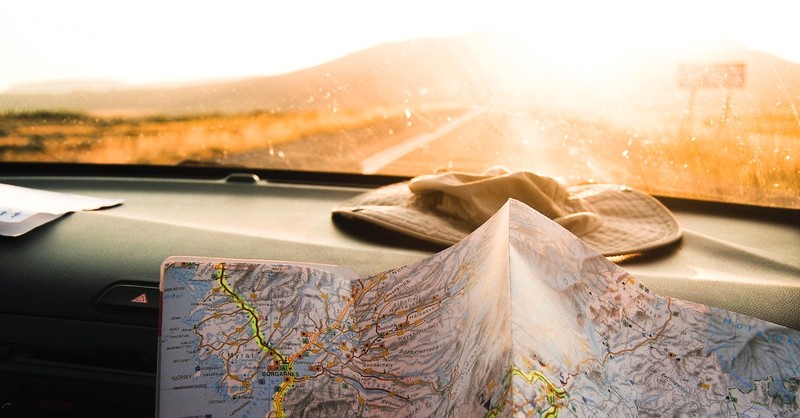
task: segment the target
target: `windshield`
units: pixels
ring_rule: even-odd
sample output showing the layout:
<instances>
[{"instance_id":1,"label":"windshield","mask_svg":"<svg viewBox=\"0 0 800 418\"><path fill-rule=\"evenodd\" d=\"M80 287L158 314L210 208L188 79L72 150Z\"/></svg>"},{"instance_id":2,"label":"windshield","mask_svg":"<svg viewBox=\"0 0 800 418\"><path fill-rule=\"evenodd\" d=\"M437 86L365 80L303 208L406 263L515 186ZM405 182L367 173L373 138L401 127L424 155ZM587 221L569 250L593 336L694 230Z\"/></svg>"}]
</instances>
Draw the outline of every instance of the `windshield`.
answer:
<instances>
[{"instance_id":1,"label":"windshield","mask_svg":"<svg viewBox=\"0 0 800 418\"><path fill-rule=\"evenodd\" d=\"M442 170L481 171L495 164L560 177L567 183L602 182L627 184L657 195L800 209L800 48L796 42L793 2L555 2L535 5L524 2L313 2L107 2L80 0L0 3L0 35L9 42L0 43L0 161L164 165L216 165L249 168L414 176Z\"/></svg>"}]
</instances>

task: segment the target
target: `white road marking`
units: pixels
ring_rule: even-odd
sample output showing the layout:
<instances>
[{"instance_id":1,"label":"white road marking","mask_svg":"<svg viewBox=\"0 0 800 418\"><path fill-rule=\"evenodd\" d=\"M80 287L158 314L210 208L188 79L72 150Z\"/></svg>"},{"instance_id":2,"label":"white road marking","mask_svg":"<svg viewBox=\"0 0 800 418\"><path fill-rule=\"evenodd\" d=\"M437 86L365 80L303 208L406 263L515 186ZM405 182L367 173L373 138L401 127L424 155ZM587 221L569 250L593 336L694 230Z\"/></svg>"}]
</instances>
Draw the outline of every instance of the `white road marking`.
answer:
<instances>
[{"instance_id":1,"label":"white road marking","mask_svg":"<svg viewBox=\"0 0 800 418\"><path fill-rule=\"evenodd\" d=\"M415 136L401 143L375 154L370 157L363 160L361 164L363 174L373 174L387 165L397 160L416 149L442 136L447 134L463 124L473 119L484 112L482 109L475 108L461 116L439 127L433 131Z\"/></svg>"}]
</instances>

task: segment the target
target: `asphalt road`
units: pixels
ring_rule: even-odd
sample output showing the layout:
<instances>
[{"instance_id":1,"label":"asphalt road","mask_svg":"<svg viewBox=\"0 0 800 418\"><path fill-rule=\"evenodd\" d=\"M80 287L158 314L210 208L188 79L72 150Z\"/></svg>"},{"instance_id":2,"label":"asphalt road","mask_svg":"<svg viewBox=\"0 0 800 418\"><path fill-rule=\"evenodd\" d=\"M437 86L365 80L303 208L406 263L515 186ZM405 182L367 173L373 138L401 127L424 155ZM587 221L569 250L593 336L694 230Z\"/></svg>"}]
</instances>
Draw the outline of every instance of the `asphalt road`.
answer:
<instances>
[{"instance_id":1,"label":"asphalt road","mask_svg":"<svg viewBox=\"0 0 800 418\"><path fill-rule=\"evenodd\" d=\"M375 124L357 129L310 136L293 142L225 157L217 162L221 164L251 166L267 168L361 173L372 174L416 175L430 173L445 169L478 172L494 165L503 165L513 170L525 168L554 175L559 175L558 155L553 146L552 132L531 114L499 112L491 109L472 108L458 111L414 114L410 116L384 120Z\"/></svg>"}]
</instances>

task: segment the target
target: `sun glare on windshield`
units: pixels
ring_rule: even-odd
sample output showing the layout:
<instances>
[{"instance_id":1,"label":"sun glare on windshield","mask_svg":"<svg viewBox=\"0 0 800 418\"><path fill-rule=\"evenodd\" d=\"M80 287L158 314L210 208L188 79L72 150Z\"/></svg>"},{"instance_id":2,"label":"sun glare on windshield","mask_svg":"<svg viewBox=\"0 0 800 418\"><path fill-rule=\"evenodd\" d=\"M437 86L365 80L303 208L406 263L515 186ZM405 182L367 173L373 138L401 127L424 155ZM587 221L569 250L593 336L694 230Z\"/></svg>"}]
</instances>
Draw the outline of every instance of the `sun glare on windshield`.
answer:
<instances>
[{"instance_id":1,"label":"sun glare on windshield","mask_svg":"<svg viewBox=\"0 0 800 418\"><path fill-rule=\"evenodd\" d=\"M0 47L9 64L0 77L0 160L8 162L61 162L91 164L213 165L230 167L413 176L440 170L480 171L495 165L540 172L572 182L622 182L655 194L800 209L800 96L800 56L783 30L784 3L767 2L756 6L721 3L645 5L624 3L525 7L503 1L480 9L473 5L425 7L412 1L386 21L386 10L348 3L323 7L330 18L308 17L301 35L288 34L302 7L264 8L246 16L200 4L183 32L177 29L181 8L167 7L135 41L122 36L139 30L107 5L92 5L108 12L109 21L76 17L78 25L66 25L48 8L2 5L0 14L18 17L0 30L14 30L18 42ZM143 78L163 69L164 78L131 80L137 64ZM326 23L338 15L345 30L335 30ZM343 11L356 5L375 19ZM213 38L203 27L219 24ZM49 33L53 50L37 33ZM114 69L114 62L124 63L125 71ZM196 72L178 73L184 66ZM222 25L221 18L238 24Z\"/></svg>"}]
</instances>

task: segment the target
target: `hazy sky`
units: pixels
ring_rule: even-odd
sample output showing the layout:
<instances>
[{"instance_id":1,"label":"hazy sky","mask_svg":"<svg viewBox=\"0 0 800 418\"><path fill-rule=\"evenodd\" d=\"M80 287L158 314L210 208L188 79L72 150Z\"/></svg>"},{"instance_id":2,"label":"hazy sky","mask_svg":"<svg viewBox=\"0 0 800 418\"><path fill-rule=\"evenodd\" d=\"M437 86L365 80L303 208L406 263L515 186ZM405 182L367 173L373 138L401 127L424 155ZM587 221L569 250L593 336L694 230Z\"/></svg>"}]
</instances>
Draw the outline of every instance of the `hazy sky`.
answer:
<instances>
[{"instance_id":1,"label":"hazy sky","mask_svg":"<svg viewBox=\"0 0 800 418\"><path fill-rule=\"evenodd\" d=\"M136 84L224 78L282 73L334 59L349 52L388 41L462 33L485 29L509 29L535 33L554 45L567 48L582 47L593 50L623 46L632 42L685 42L693 39L732 38L750 47L774 53L800 63L800 47L796 26L800 2L763 0L735 1L670 0L657 7L651 1L517 1L494 0L481 3L472 1L402 0L389 1L363 0L310 1L230 0L221 1L137 0L133 2L88 0L0 0L0 93L11 86L52 80L107 79Z\"/></svg>"}]
</instances>

